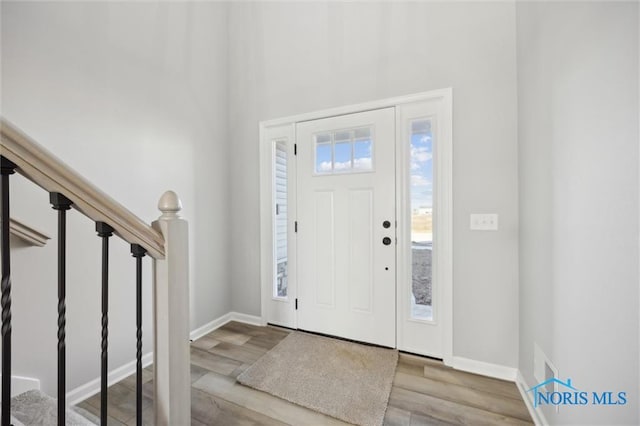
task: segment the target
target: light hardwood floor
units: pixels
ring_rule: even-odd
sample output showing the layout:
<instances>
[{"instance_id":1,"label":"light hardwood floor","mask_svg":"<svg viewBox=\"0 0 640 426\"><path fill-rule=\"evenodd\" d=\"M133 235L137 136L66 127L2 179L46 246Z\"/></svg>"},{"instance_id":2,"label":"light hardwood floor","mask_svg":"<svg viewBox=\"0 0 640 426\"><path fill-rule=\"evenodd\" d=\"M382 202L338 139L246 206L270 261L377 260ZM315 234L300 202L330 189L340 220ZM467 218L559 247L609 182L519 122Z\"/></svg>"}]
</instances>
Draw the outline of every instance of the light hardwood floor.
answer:
<instances>
[{"instance_id":1,"label":"light hardwood floor","mask_svg":"<svg viewBox=\"0 0 640 426\"><path fill-rule=\"evenodd\" d=\"M291 331L275 327L260 327L232 322L192 343L191 348L192 425L345 425L341 421L293 404L270 395L238 384L235 378L287 335ZM532 424L531 419L515 384L508 382L453 370L434 360L401 353L396 372L384 424L390 426L465 424L473 425L520 424ZM131 376L109 388L109 425L135 425L135 377ZM144 392L143 415L145 424L152 425L152 369L146 368L144 374ZM100 398L99 393L78 405L95 415L99 414Z\"/></svg>"}]
</instances>

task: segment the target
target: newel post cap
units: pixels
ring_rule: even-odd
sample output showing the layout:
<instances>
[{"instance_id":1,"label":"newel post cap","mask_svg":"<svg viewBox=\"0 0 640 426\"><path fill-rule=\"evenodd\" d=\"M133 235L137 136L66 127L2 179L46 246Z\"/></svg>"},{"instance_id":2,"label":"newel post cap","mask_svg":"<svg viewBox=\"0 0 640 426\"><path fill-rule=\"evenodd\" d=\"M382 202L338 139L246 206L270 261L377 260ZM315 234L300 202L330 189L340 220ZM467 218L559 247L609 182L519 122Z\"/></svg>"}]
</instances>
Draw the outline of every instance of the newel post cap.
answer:
<instances>
[{"instance_id":1,"label":"newel post cap","mask_svg":"<svg viewBox=\"0 0 640 426\"><path fill-rule=\"evenodd\" d=\"M181 201L178 196L174 191L169 190L164 193L160 198L158 205L158 209L163 213L162 216L178 216L178 212L182 209L182 205Z\"/></svg>"}]
</instances>

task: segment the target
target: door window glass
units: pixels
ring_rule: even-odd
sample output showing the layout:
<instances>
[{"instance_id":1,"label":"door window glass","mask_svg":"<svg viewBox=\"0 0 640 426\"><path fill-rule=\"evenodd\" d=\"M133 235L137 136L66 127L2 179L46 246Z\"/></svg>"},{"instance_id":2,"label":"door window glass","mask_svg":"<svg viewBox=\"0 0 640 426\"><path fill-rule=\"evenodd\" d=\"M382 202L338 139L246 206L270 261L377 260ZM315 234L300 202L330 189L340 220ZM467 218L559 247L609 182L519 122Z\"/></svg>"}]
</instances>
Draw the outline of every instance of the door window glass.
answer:
<instances>
[{"instance_id":1,"label":"door window glass","mask_svg":"<svg viewBox=\"0 0 640 426\"><path fill-rule=\"evenodd\" d=\"M288 273L287 260L287 199L288 195L287 186L287 146L286 141L276 141L274 144L274 156L273 160L274 174L274 208L275 212L274 221L275 261L275 273L273 289L273 297L287 298Z\"/></svg>"},{"instance_id":2,"label":"door window glass","mask_svg":"<svg viewBox=\"0 0 640 426\"><path fill-rule=\"evenodd\" d=\"M433 320L433 305L432 301L433 287L432 261L433 257L433 137L430 119L420 119L411 121L410 144L410 164L411 236L412 262L411 317L416 319Z\"/></svg>"},{"instance_id":3,"label":"door window glass","mask_svg":"<svg viewBox=\"0 0 640 426\"><path fill-rule=\"evenodd\" d=\"M372 132L370 127L359 128L329 132L315 135L315 174L320 175L342 173L364 172L373 170L373 141Z\"/></svg>"}]
</instances>

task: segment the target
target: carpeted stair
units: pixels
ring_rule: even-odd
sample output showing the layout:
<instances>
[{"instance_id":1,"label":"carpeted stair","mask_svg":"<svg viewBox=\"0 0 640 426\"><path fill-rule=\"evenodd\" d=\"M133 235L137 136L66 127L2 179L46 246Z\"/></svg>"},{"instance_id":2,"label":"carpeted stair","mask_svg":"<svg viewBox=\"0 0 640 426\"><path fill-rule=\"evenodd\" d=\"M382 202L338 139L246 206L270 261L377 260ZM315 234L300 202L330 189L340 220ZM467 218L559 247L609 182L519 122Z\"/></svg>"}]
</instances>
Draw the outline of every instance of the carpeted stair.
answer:
<instances>
[{"instance_id":1,"label":"carpeted stair","mask_svg":"<svg viewBox=\"0 0 640 426\"><path fill-rule=\"evenodd\" d=\"M57 426L57 404L56 399L49 396L38 390L30 390L12 398L11 405L12 422L13 426ZM92 415L84 410L75 407L67 408L66 415L66 426L95 426L97 419Z\"/></svg>"}]
</instances>

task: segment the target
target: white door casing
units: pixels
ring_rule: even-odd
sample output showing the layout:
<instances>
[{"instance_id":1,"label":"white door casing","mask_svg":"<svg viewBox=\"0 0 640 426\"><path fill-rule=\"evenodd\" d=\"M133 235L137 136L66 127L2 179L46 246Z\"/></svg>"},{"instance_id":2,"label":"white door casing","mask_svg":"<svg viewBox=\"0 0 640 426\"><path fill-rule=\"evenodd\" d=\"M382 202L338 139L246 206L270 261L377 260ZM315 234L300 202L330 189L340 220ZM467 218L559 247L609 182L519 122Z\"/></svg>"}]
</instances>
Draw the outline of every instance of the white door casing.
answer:
<instances>
[{"instance_id":1,"label":"white door casing","mask_svg":"<svg viewBox=\"0 0 640 426\"><path fill-rule=\"evenodd\" d=\"M294 157L295 129L293 123L266 127L262 130L262 167L268 169L269 180L263 181L261 185L269 187L261 191L263 199L263 210L268 210L270 221L268 226L263 225L261 241L271 244L268 249L263 246L262 266L263 272L269 274L269 288L265 292L262 305L269 323L291 328L297 328L295 307L296 295L296 237L293 231L296 214L295 203L296 173ZM288 283L285 294L278 295L277 286L278 274L278 260L282 261L284 255L286 260L286 279ZM282 206L283 196L286 200L286 211ZM283 229L286 236L283 242ZM284 224L282 217L286 217ZM282 248L285 243L284 254Z\"/></svg>"},{"instance_id":2,"label":"white door casing","mask_svg":"<svg viewBox=\"0 0 640 426\"><path fill-rule=\"evenodd\" d=\"M298 328L391 347L396 347L395 312L395 259L396 255L395 216L395 114L393 108L382 109L298 123L296 130L297 155L298 277ZM345 134L357 135L358 131L352 129L369 129L371 136L371 164L353 159L351 165L339 160L339 149L351 149L354 157L356 142L320 144L333 152L335 171L322 171L332 165L317 158L316 139L325 137L336 139ZM382 227L385 221L389 222L389 228Z\"/></svg>"},{"instance_id":3,"label":"white door casing","mask_svg":"<svg viewBox=\"0 0 640 426\"><path fill-rule=\"evenodd\" d=\"M451 313L450 299L451 279L451 222L449 218L452 203L450 166L451 156L450 130L447 104L443 98L435 98L396 106L397 149L398 235L398 292L397 296L398 348L404 351L446 359L448 343L444 340L450 335L446 329ZM433 235L431 280L432 290L432 318L421 318L413 314L411 299L413 278L412 273L411 198L410 194L413 177L411 150L411 131L413 122L428 120L431 127L433 153Z\"/></svg>"},{"instance_id":4,"label":"white door casing","mask_svg":"<svg viewBox=\"0 0 640 426\"><path fill-rule=\"evenodd\" d=\"M305 328L296 322L297 317L294 305L295 292L298 285L294 226L296 218L296 163L293 151L293 143L296 139L296 124L331 117L384 108L395 108L396 116L396 187L395 208L397 212L397 292L392 298L397 305L396 318L392 320L397 338L396 347L401 350L443 358L445 365L453 365L453 323L452 208L452 110L452 89L442 89L427 92L307 113L266 121L260 123L261 158L261 268L262 318L263 324L271 323L294 328ZM433 260L434 304L435 321L441 329L440 338L423 330L432 325L421 321L414 321L406 316L410 301L407 295L411 285L411 236L409 188L411 178L409 157L411 148L407 146L407 122L417 117L423 118L429 116L435 129L433 214L434 223ZM288 177L289 202L288 209L288 227L289 303L273 298L274 278L276 274L274 256L273 212L274 180L272 165L272 146L274 138L285 135L289 138ZM429 347L434 338L441 351Z\"/></svg>"}]
</instances>

